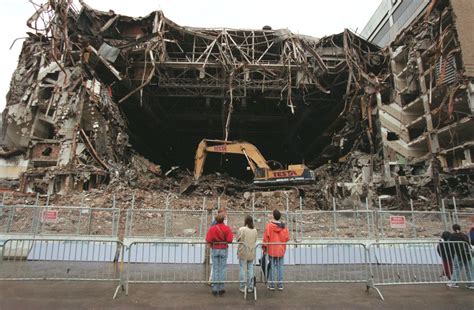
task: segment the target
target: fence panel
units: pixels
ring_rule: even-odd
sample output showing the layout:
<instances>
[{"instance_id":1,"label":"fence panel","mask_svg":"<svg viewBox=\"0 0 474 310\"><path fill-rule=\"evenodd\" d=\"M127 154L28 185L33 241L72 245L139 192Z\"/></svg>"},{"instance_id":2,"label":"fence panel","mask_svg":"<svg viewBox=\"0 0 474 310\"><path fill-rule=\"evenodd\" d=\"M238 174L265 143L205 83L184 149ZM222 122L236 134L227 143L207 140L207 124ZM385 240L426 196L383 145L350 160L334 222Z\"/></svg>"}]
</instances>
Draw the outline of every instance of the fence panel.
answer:
<instances>
[{"instance_id":1,"label":"fence panel","mask_svg":"<svg viewBox=\"0 0 474 310\"><path fill-rule=\"evenodd\" d=\"M132 283L209 283L210 265L209 258L210 252L205 242L181 242L132 242L125 253L125 260L127 264L127 282ZM238 273L237 243L229 244L227 260L228 264L226 282L239 282Z\"/></svg>"},{"instance_id":2,"label":"fence panel","mask_svg":"<svg viewBox=\"0 0 474 310\"><path fill-rule=\"evenodd\" d=\"M291 243L281 244L275 243L263 244L259 244L257 248L257 257L260 258L263 254L262 247L267 247L269 255L273 253L271 247L285 245L286 249L283 261L283 279L280 283L367 283L368 267L366 260L366 249L364 244L358 243L305 243ZM261 266L262 272L262 281L268 280L270 272L273 276L274 282L279 282L276 268L270 267L270 271ZM281 261L275 260L266 255L264 260L269 260L275 263L280 265Z\"/></svg>"},{"instance_id":3,"label":"fence panel","mask_svg":"<svg viewBox=\"0 0 474 310\"><path fill-rule=\"evenodd\" d=\"M449 224L447 218L450 216L445 213L438 211L400 211L396 210L390 211L376 211L378 224L378 230L380 238L438 238L444 230L450 230ZM391 227L391 216L401 216L405 217L405 227Z\"/></svg>"},{"instance_id":4,"label":"fence panel","mask_svg":"<svg viewBox=\"0 0 474 310\"><path fill-rule=\"evenodd\" d=\"M35 225L35 221L37 217L37 207L33 206L23 205L12 205L8 206L1 206L0 219L0 232L5 233L34 233Z\"/></svg>"},{"instance_id":5,"label":"fence panel","mask_svg":"<svg viewBox=\"0 0 474 310\"><path fill-rule=\"evenodd\" d=\"M448 283L451 278L445 274L450 275L456 268L448 266L449 270L443 269L443 262L437 250L439 242L421 241L414 242L381 242L368 245L370 268L369 286L376 289L382 299L383 297L377 286L389 285L412 284L425 284ZM472 253L467 243L459 242L444 242L440 246L444 247L445 255L454 265L459 262L458 255L466 255L466 261L469 260L468 266L471 264ZM467 283L473 285L471 277L471 271L469 267L463 269L459 275L455 276L452 280L457 283Z\"/></svg>"},{"instance_id":6,"label":"fence panel","mask_svg":"<svg viewBox=\"0 0 474 310\"><path fill-rule=\"evenodd\" d=\"M200 238L204 239L207 231L208 225L207 211L203 210L175 210L172 212L168 211L165 215L168 220L168 226L166 237L179 238Z\"/></svg>"},{"instance_id":7,"label":"fence panel","mask_svg":"<svg viewBox=\"0 0 474 310\"><path fill-rule=\"evenodd\" d=\"M204 238L208 226L207 211L203 210L178 210L156 209L129 209L127 212L125 237L153 237L176 238Z\"/></svg>"},{"instance_id":8,"label":"fence panel","mask_svg":"<svg viewBox=\"0 0 474 310\"><path fill-rule=\"evenodd\" d=\"M181 242L134 242L126 249L125 256L125 261L127 265L126 280L126 293L128 294L128 283L210 283L211 266L212 262L210 258L211 251L207 246L205 242ZM239 262L237 256L238 243L233 243L228 245L228 250L226 274L224 283L239 283Z\"/></svg>"},{"instance_id":9,"label":"fence panel","mask_svg":"<svg viewBox=\"0 0 474 310\"><path fill-rule=\"evenodd\" d=\"M125 235L128 237L135 237L156 236L165 237L165 214L166 210L160 209L127 209L126 228Z\"/></svg>"},{"instance_id":10,"label":"fence panel","mask_svg":"<svg viewBox=\"0 0 474 310\"><path fill-rule=\"evenodd\" d=\"M373 212L364 210L338 210L336 211L303 211L295 213L296 223L299 239L307 238L308 239L318 239L351 238L353 239L358 238L362 239L367 238L373 238L375 233Z\"/></svg>"},{"instance_id":11,"label":"fence panel","mask_svg":"<svg viewBox=\"0 0 474 310\"><path fill-rule=\"evenodd\" d=\"M75 281L112 281L118 283L116 294L122 283L120 260L123 256L123 247L120 241L74 240L50 240L28 239L9 239L3 245L0 266L0 280L52 280Z\"/></svg>"},{"instance_id":12,"label":"fence panel","mask_svg":"<svg viewBox=\"0 0 474 310\"><path fill-rule=\"evenodd\" d=\"M36 233L47 235L59 234L64 235L84 235L107 236L117 236L120 210L115 208L100 208L78 207L56 206L48 206L39 208ZM48 219L49 214L53 214L56 213L57 218L52 220Z\"/></svg>"},{"instance_id":13,"label":"fence panel","mask_svg":"<svg viewBox=\"0 0 474 310\"><path fill-rule=\"evenodd\" d=\"M48 235L84 235L107 236L116 236L118 231L119 217L119 209L113 208L97 208L66 206L2 206L0 216L0 232L4 233L37 235L35 234Z\"/></svg>"},{"instance_id":14,"label":"fence panel","mask_svg":"<svg viewBox=\"0 0 474 310\"><path fill-rule=\"evenodd\" d=\"M334 211L306 211L304 212L300 212L298 218L299 231L301 231L305 238L311 239L318 238L336 238L338 234L337 233L337 222Z\"/></svg>"}]
</instances>

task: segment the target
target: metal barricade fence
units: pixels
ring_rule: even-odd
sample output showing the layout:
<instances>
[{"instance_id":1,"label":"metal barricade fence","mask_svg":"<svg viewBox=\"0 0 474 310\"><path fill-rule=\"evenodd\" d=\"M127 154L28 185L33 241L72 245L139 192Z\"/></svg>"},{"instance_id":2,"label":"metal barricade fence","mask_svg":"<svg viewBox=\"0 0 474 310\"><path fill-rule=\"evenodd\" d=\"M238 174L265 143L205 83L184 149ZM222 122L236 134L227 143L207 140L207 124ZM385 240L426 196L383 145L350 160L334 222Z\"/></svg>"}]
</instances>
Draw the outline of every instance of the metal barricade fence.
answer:
<instances>
[{"instance_id":1,"label":"metal barricade fence","mask_svg":"<svg viewBox=\"0 0 474 310\"><path fill-rule=\"evenodd\" d=\"M452 217L460 220L463 227L468 227L474 213L456 213L437 211L415 211L350 209L352 210L329 210L281 212L282 221L286 223L292 239L300 241L307 239L355 239L420 238L438 238L440 233L445 230L450 230L451 224L457 222ZM129 209L126 216L125 237L168 238L203 238L216 214L217 210L210 212L206 210ZM256 229L261 233L265 228L273 211L253 210L246 211L227 211L227 222L235 233L239 227L244 226L244 219L246 215L252 215ZM392 227L391 216L404 216L405 227Z\"/></svg>"},{"instance_id":2,"label":"metal barricade fence","mask_svg":"<svg viewBox=\"0 0 474 310\"><path fill-rule=\"evenodd\" d=\"M395 285L450 283L450 278L453 283L466 283L474 286L472 275L472 252L469 244L465 242L453 242L416 241L414 242L382 242L370 244L367 249L369 254L368 261L370 268L370 276L368 279L368 288L374 288L377 292L383 301L384 298L377 286ZM448 259L447 266L443 264L442 256ZM463 268L457 268L461 263ZM438 245L442 248L438 251ZM463 260L462 264L459 259Z\"/></svg>"},{"instance_id":3,"label":"metal barricade fence","mask_svg":"<svg viewBox=\"0 0 474 310\"><path fill-rule=\"evenodd\" d=\"M116 208L98 208L67 206L41 206L19 205L14 205L10 206L1 206L2 211L0 215L0 233L7 233L25 234L36 235L79 235L112 236L116 236L118 232L120 209Z\"/></svg>"},{"instance_id":4,"label":"metal barricade fence","mask_svg":"<svg viewBox=\"0 0 474 310\"><path fill-rule=\"evenodd\" d=\"M262 261L270 261L270 268L264 265L262 268L262 281L267 280L268 284L289 283L367 283L368 267L366 260L367 253L365 245L361 243L312 243L314 242L290 243L271 243L258 245L256 255L260 258L263 254L263 248L267 248L267 253ZM285 246L286 247L286 251L282 260L272 257L273 247ZM283 274L282 281L278 281L278 268L272 268L272 262L275 264L283 264Z\"/></svg>"},{"instance_id":5,"label":"metal barricade fence","mask_svg":"<svg viewBox=\"0 0 474 310\"><path fill-rule=\"evenodd\" d=\"M413 242L376 242L367 246L361 243L341 242L299 242L256 244L256 258L253 264L255 273L262 282L275 285L289 283L364 283L369 288L375 289L383 301L379 286L398 285L460 283L474 285L471 247L465 242L411 241ZM120 241L100 240L67 240L11 239L6 241L1 249L0 280L51 280L74 281L108 281L117 282L114 299L121 287L128 294L129 283L199 283L206 284L213 282L210 278L211 266L210 251L205 242L133 242L127 248ZM227 259L227 272L223 283L237 283L247 281L239 278L239 260L237 256L238 243L229 244ZM282 260L274 259L275 247L285 246L284 256ZM278 263L282 268L282 280L278 278ZM453 263L443 264L442 257L446 258ZM267 254L263 260L263 247Z\"/></svg>"},{"instance_id":6,"label":"metal barricade fence","mask_svg":"<svg viewBox=\"0 0 474 310\"><path fill-rule=\"evenodd\" d=\"M360 239L413 238L438 238L440 232L450 229L453 223L460 221L463 227L470 227L470 213L460 213L455 207L453 210L447 209L443 205L440 211L420 211L414 210L414 201L410 201L411 210L393 210L377 209L369 209L368 202L364 204L355 204L349 209L339 209L337 202L334 200L332 210L306 210L302 208L291 210L281 210L282 220L287 224L293 240L316 239L337 239L341 238ZM174 238L203 238L217 212L215 208L211 211L207 207L210 202L203 199L201 209L185 210L178 210L170 208L164 209L128 209L126 216L126 228L125 237L144 237L151 238L155 237ZM273 210L256 210L252 202L252 209L240 211L227 210L227 219L234 232L243 225L245 215L249 214L253 216L255 225L258 231L263 232ZM391 216L404 216L406 227L392 227L390 220ZM165 203L166 207L171 203Z\"/></svg>"},{"instance_id":7,"label":"metal barricade fence","mask_svg":"<svg viewBox=\"0 0 474 310\"><path fill-rule=\"evenodd\" d=\"M431 221L436 225L436 231L447 230L454 223L461 222L462 227L470 227L470 212L459 212L456 199L443 199L439 211L415 211L414 204L419 205L421 200L415 201L411 200L407 207L411 207L411 211L391 211L382 209L381 197L379 200L379 208L370 210L368 200L365 204L355 203L350 208L339 200L334 199L332 210L315 211L311 210L304 210L302 197L299 201L290 201L289 196L281 198L281 204L271 206L280 210L290 230L298 236L298 240L304 238L305 230L310 237L325 238L327 234L314 236L314 226L320 226L321 230L332 233L331 238L345 237L362 238L386 237L383 233L387 232L387 221L390 214L404 215L409 222L409 228L402 235L410 237L418 237L417 230L424 228L424 222ZM115 235L118 230L118 220L120 209L115 208L115 199L112 204L112 208L91 208L84 205L78 206L49 206L49 197L46 206L38 206L38 195L34 205L0 205L0 232L7 233L35 234L106 235ZM159 224L152 227L167 227L164 231L149 232L145 235L152 235L170 237L189 236L189 230L185 235L180 227L180 221L191 221L195 230L194 237L202 236L207 228L205 224L201 225L201 215L207 212L207 208L216 202L203 198L202 203L199 201L188 203L189 210L177 210L172 195L168 195L165 201L159 204L164 207L153 209L132 208L136 204L132 198L132 207L127 215L129 231L134 235L146 234L137 223L142 219L151 221L155 215L163 219L154 221ZM271 214L271 210L256 209L264 206L260 200L266 197L253 198L246 211L228 211L229 213L242 214L242 219L232 217L232 226L240 227L244 214L251 214L259 220L255 223L263 230L268 218L264 215ZM57 211L57 224L47 217ZM214 208L213 215L221 204L218 197L216 209ZM380 221L374 227L377 217ZM315 214L320 217L311 219ZM58 233L58 227L63 231Z\"/></svg>"},{"instance_id":8,"label":"metal barricade fence","mask_svg":"<svg viewBox=\"0 0 474 310\"><path fill-rule=\"evenodd\" d=\"M210 257L211 250L207 246L206 242L134 242L129 245L125 252L126 274L126 294L128 294L129 283L210 283L211 262ZM227 271L224 283L239 283L239 261L237 257L238 243L228 244L227 259Z\"/></svg>"},{"instance_id":9,"label":"metal barricade fence","mask_svg":"<svg viewBox=\"0 0 474 310\"><path fill-rule=\"evenodd\" d=\"M120 241L100 240L63 240L57 239L53 240L27 239L11 239L5 241L2 248L0 266L0 280L51 280L74 281L108 281L117 282L114 298L122 286L122 268L121 263L124 247Z\"/></svg>"}]
</instances>

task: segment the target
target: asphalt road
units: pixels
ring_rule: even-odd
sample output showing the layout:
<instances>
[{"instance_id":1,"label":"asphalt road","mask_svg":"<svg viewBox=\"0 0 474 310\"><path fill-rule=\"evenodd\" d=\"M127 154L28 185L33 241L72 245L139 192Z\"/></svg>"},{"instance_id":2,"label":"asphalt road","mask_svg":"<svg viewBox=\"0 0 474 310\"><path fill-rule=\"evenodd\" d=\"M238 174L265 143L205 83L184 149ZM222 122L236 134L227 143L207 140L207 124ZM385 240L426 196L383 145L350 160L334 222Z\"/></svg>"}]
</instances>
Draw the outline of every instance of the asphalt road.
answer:
<instances>
[{"instance_id":1,"label":"asphalt road","mask_svg":"<svg viewBox=\"0 0 474 310\"><path fill-rule=\"evenodd\" d=\"M363 284L287 284L283 292L276 291L272 292L265 289L262 284L258 284L258 300L244 300L236 285L226 285L226 294L222 297L215 297L211 295L209 286L201 284L130 284L129 296L120 293L116 300L112 299L114 285L110 283L35 281L30 282L4 281L0 283L0 309L141 309L332 309L418 309L474 309L474 291L463 287L456 289L449 289L442 285L422 285L385 287L381 288L386 301L381 301L374 290L367 293Z\"/></svg>"}]
</instances>

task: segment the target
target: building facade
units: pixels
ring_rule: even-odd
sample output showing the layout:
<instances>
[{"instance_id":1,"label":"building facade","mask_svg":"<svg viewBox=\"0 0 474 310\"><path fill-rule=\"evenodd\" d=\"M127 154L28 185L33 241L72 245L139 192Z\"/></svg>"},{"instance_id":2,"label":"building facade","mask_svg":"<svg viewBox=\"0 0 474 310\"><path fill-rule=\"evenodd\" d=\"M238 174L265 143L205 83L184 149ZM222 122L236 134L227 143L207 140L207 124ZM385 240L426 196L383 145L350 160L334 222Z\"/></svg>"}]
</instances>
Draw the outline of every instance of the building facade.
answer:
<instances>
[{"instance_id":1,"label":"building facade","mask_svg":"<svg viewBox=\"0 0 474 310\"><path fill-rule=\"evenodd\" d=\"M361 35L373 43L382 47L386 46L393 41L399 32L410 24L424 9L428 4L430 0L383 0L367 24L362 31Z\"/></svg>"}]
</instances>

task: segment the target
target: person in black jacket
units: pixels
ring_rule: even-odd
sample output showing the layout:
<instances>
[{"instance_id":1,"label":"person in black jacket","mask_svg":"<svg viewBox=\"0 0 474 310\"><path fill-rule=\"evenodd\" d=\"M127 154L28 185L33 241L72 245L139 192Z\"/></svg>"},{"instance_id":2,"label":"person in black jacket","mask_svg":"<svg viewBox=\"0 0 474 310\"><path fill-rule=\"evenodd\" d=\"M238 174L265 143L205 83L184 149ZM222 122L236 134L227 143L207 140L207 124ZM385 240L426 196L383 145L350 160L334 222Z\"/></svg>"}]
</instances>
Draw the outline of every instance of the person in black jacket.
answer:
<instances>
[{"instance_id":1,"label":"person in black jacket","mask_svg":"<svg viewBox=\"0 0 474 310\"><path fill-rule=\"evenodd\" d=\"M440 256L442 260L443 266L443 271L444 277L445 275L449 281L450 281L453 268L453 263L454 249L451 243L449 243L449 240L451 236L451 233L447 231L444 231L441 236L441 240L437 247L437 251Z\"/></svg>"},{"instance_id":2,"label":"person in black jacket","mask_svg":"<svg viewBox=\"0 0 474 310\"><path fill-rule=\"evenodd\" d=\"M462 270L465 269L466 280L468 281L467 288L474 289L474 283L472 278L471 257L471 250L467 235L461 232L461 227L457 224L453 224L453 232L449 240L453 242L452 246L454 247L454 258L453 271L452 282L448 284L448 287L453 287L457 288L458 284L457 282L461 279L460 275Z\"/></svg>"}]
</instances>

